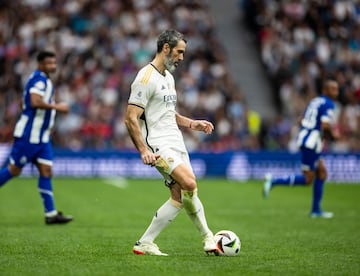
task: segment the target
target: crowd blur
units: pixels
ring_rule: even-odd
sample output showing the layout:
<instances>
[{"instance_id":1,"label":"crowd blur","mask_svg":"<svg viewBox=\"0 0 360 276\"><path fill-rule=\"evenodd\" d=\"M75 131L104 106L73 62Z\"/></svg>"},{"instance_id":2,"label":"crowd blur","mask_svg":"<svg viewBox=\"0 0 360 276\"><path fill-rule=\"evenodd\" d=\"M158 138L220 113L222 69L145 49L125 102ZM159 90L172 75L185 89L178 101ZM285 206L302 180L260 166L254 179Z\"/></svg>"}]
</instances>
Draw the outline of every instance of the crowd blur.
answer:
<instances>
[{"instance_id":1,"label":"crowd blur","mask_svg":"<svg viewBox=\"0 0 360 276\"><path fill-rule=\"evenodd\" d=\"M66 115L58 114L53 139L54 146L73 150L92 149L133 149L133 145L127 133L124 123L124 114L126 110L130 86L138 70L153 58L156 50L156 40L159 33L168 28L174 28L184 33L188 42L185 60L176 73L178 96L178 112L199 119L207 119L213 122L216 127L215 134L210 136L185 129L185 137L189 150L218 151L241 149L256 149L260 147L259 136L261 120L258 114L248 108L241 89L230 76L224 50L214 34L214 27L205 1L153 0L23 0L0 1L0 134L0 142L9 142L12 138L12 131L21 110L19 104L24 84L32 70L36 67L35 56L40 49L47 49L56 51L58 62L58 72L54 79L59 100L69 102L72 111Z\"/></svg>"},{"instance_id":2,"label":"crowd blur","mask_svg":"<svg viewBox=\"0 0 360 276\"><path fill-rule=\"evenodd\" d=\"M265 120L255 111L248 107L242 91L229 72L228 59L221 43L217 40L207 6L204 0L32 0L0 1L0 143L12 142L12 130L21 111L19 105L24 85L29 75L36 67L35 58L38 51L44 49L56 51L59 69L53 78L59 101L69 102L72 111L66 115L58 114L53 135L54 146L73 150L92 149L114 149L121 150L134 149L126 130L124 120L130 86L138 70L152 59L156 50L156 40L159 33L168 28L174 28L184 33L188 42L185 59L175 73L178 96L178 112L195 118L211 120L215 126L215 134L208 136L184 128L184 136L189 150L212 151L272 149L291 149L295 132L295 121L310 98L315 95L323 78L332 75L339 81L341 88L339 111L340 122L338 126L344 137L340 143L335 144L334 149L340 151L360 150L359 131L359 109L360 85L359 64L360 56L358 51L360 46L359 5L350 1L302 1L242 0L243 13L253 31L258 33L261 57L273 81L280 112L274 120Z\"/></svg>"},{"instance_id":3,"label":"crowd blur","mask_svg":"<svg viewBox=\"0 0 360 276\"><path fill-rule=\"evenodd\" d=\"M272 124L267 135L275 135L278 141L283 141L283 147L294 148L294 139L298 131L296 122L310 99L317 95L321 90L321 85L325 78L332 78L338 81L340 88L340 94L337 108L338 122L336 127L342 137L339 141L328 146L329 150L340 152L360 152L360 2L348 0L288 0L284 1L266 0L241 0L241 7L248 26L256 33L261 58L274 85L275 96L279 110L278 123Z\"/></svg>"}]
</instances>

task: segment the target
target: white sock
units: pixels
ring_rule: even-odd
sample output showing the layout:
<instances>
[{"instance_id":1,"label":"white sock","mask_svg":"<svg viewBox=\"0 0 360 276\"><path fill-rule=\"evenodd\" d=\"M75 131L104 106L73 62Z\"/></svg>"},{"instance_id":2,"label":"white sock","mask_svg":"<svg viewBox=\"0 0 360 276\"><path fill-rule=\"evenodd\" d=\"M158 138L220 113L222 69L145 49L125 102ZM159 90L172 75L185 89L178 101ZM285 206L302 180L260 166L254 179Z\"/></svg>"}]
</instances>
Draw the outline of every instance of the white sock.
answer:
<instances>
[{"instance_id":1,"label":"white sock","mask_svg":"<svg viewBox=\"0 0 360 276\"><path fill-rule=\"evenodd\" d=\"M188 191L182 190L182 202L185 210L192 221L193 222L200 233L201 236L212 235L211 231L208 227L205 215L203 206L198 196L197 195L197 190L192 191Z\"/></svg>"},{"instance_id":2,"label":"white sock","mask_svg":"<svg viewBox=\"0 0 360 276\"><path fill-rule=\"evenodd\" d=\"M139 241L142 242L146 241L147 242L153 242L156 238L167 225L171 223L171 222L178 214L182 208L182 204L178 202L170 198L170 199L163 204L157 211L150 224L145 232Z\"/></svg>"},{"instance_id":3,"label":"white sock","mask_svg":"<svg viewBox=\"0 0 360 276\"><path fill-rule=\"evenodd\" d=\"M45 217L53 217L57 215L59 213L55 210L48 212L45 213Z\"/></svg>"}]
</instances>

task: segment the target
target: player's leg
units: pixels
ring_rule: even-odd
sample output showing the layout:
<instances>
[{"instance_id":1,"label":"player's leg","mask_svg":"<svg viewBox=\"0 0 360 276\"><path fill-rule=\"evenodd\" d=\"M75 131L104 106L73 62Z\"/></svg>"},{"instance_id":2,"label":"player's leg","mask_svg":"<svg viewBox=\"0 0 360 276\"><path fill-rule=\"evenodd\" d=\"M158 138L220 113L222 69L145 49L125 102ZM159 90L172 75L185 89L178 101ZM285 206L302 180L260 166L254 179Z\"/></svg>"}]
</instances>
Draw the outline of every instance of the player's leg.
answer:
<instances>
[{"instance_id":1,"label":"player's leg","mask_svg":"<svg viewBox=\"0 0 360 276\"><path fill-rule=\"evenodd\" d=\"M182 208L181 197L181 188L175 181L165 180L165 185L169 187L171 194L171 198L164 203L156 212L150 224L140 239L136 243L132 251L137 254L162 255L164 256L167 254L161 252L157 246L154 241L157 237L176 217Z\"/></svg>"},{"instance_id":2,"label":"player's leg","mask_svg":"<svg viewBox=\"0 0 360 276\"><path fill-rule=\"evenodd\" d=\"M263 186L263 194L264 198L268 197L271 190L273 188L277 186L304 186L308 184L309 183L306 176L303 174L293 174L282 177L274 178L272 176L269 172L265 176L265 180Z\"/></svg>"},{"instance_id":3,"label":"player's leg","mask_svg":"<svg viewBox=\"0 0 360 276\"><path fill-rule=\"evenodd\" d=\"M14 164L10 164L7 166L0 170L0 187L1 187L8 181L12 178L17 176L21 174L22 168L17 166Z\"/></svg>"},{"instance_id":4,"label":"player's leg","mask_svg":"<svg viewBox=\"0 0 360 276\"><path fill-rule=\"evenodd\" d=\"M52 154L52 150L50 144L44 145L39 145L41 148L37 155L35 163L39 172L38 185L38 189L43 203L45 215L45 224L61 224L69 222L73 219L71 216L64 216L61 212L56 210L54 202L54 197L52 183L52 161L53 159Z\"/></svg>"},{"instance_id":5,"label":"player's leg","mask_svg":"<svg viewBox=\"0 0 360 276\"><path fill-rule=\"evenodd\" d=\"M40 163L36 163L39 173L40 174L38 180L38 189L43 202L44 206L45 215L48 216L56 215L56 211L54 202L53 189L51 179L51 165Z\"/></svg>"},{"instance_id":6,"label":"player's leg","mask_svg":"<svg viewBox=\"0 0 360 276\"><path fill-rule=\"evenodd\" d=\"M291 174L284 177L273 178L271 174L266 174L264 183L263 188L263 195L266 199L269 195L271 189L277 186L300 186L311 185L313 181L315 174L312 168L312 164L314 163L314 160L317 160L318 156L313 150L305 149L307 148L301 148L301 158L303 174Z\"/></svg>"},{"instance_id":7,"label":"player's leg","mask_svg":"<svg viewBox=\"0 0 360 276\"><path fill-rule=\"evenodd\" d=\"M294 186L299 185L303 186L307 184L307 182L305 176L302 174L290 174L290 175L283 177L276 178L272 178L271 182L272 186L272 187L279 186Z\"/></svg>"},{"instance_id":8,"label":"player's leg","mask_svg":"<svg viewBox=\"0 0 360 276\"><path fill-rule=\"evenodd\" d=\"M156 211L151 223L145 232L139 240L139 242L153 242L164 228L174 220L182 208L181 202L174 200L172 196L169 200L168 200ZM174 182L169 188L172 194L177 194L181 192L179 185Z\"/></svg>"},{"instance_id":9,"label":"player's leg","mask_svg":"<svg viewBox=\"0 0 360 276\"><path fill-rule=\"evenodd\" d=\"M197 194L197 186L195 176L189 166L182 163L175 168L171 174L172 178L179 184L181 188L182 198L182 203L188 215L200 233L203 239L204 247L204 251L208 252L212 252L216 253L218 249L214 241L212 232L208 227L206 219L203 205Z\"/></svg>"},{"instance_id":10,"label":"player's leg","mask_svg":"<svg viewBox=\"0 0 360 276\"><path fill-rule=\"evenodd\" d=\"M8 181L12 178L17 176L21 174L22 168L27 162L28 161L28 157L29 151L25 152L25 146L21 143L17 141L15 141L12 148L9 158L9 165L5 167L0 170L0 187L1 187Z\"/></svg>"},{"instance_id":11,"label":"player's leg","mask_svg":"<svg viewBox=\"0 0 360 276\"><path fill-rule=\"evenodd\" d=\"M320 158L318 165L318 167L316 171L316 175L313 188L313 196L311 213L311 217L315 218L317 217L328 218L332 218L334 213L330 212L326 212L322 211L321 204L321 203L323 196L324 183L327 177L327 172L324 161Z\"/></svg>"}]
</instances>

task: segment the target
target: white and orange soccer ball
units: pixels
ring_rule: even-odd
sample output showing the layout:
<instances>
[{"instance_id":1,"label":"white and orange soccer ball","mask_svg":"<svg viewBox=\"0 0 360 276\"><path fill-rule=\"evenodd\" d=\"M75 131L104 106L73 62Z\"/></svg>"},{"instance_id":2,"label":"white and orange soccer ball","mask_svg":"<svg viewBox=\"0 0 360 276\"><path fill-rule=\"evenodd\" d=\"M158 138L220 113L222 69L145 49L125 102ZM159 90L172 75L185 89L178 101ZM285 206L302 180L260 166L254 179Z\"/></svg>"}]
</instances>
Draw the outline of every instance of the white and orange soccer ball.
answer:
<instances>
[{"instance_id":1,"label":"white and orange soccer ball","mask_svg":"<svg viewBox=\"0 0 360 276\"><path fill-rule=\"evenodd\" d=\"M239 255L241 247L241 242L239 237L233 232L229 230L221 230L214 235L215 242L219 250L219 255L222 256L235 256Z\"/></svg>"}]
</instances>

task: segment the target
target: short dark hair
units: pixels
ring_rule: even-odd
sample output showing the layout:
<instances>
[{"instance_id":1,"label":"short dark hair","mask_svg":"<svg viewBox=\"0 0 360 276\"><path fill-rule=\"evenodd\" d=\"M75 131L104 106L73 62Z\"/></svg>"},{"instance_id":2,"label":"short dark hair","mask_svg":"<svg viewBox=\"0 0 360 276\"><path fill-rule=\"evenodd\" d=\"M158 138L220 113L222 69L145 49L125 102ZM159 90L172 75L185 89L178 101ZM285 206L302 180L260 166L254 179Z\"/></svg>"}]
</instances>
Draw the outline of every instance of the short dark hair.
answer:
<instances>
[{"instance_id":1,"label":"short dark hair","mask_svg":"<svg viewBox=\"0 0 360 276\"><path fill-rule=\"evenodd\" d=\"M37 56L37 61L40 62L44 61L45 59L50 57L51 58L56 57L55 53L50 51L40 51Z\"/></svg>"},{"instance_id":2,"label":"short dark hair","mask_svg":"<svg viewBox=\"0 0 360 276\"><path fill-rule=\"evenodd\" d=\"M171 50L175 47L176 47L179 41L182 40L186 43L187 42L185 39L183 34L175 30L171 29L170 30L166 30L161 33L158 38L157 43L157 53L160 53L165 43L168 43L170 47L170 51Z\"/></svg>"}]
</instances>

